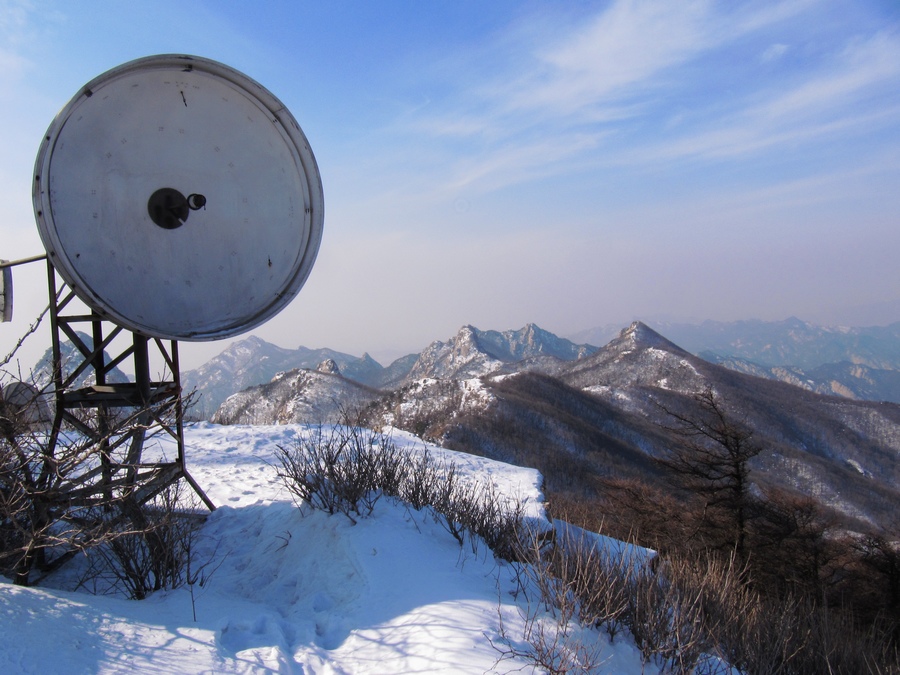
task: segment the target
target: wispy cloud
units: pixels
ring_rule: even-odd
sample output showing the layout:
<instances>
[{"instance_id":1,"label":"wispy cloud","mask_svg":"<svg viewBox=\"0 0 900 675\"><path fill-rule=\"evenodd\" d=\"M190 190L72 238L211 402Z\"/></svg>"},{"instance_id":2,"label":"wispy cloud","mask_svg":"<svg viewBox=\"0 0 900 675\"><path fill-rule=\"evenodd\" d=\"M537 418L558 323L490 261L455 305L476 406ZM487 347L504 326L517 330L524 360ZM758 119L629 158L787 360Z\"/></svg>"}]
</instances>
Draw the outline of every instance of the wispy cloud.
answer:
<instances>
[{"instance_id":1,"label":"wispy cloud","mask_svg":"<svg viewBox=\"0 0 900 675\"><path fill-rule=\"evenodd\" d=\"M793 147L829 136L868 129L894 122L900 114L900 105L828 120L821 120L814 123L783 126L747 121L704 131L675 140L634 149L626 156L621 154L616 162L629 164L676 160L685 158L713 160L734 159L785 146Z\"/></svg>"},{"instance_id":2,"label":"wispy cloud","mask_svg":"<svg viewBox=\"0 0 900 675\"><path fill-rule=\"evenodd\" d=\"M440 143L451 144L458 159L444 175L444 184L451 188L477 183L488 190L567 170L570 166L634 164L640 161L710 160L747 155L861 128L867 124L887 124L898 102L890 96L874 97L878 91L900 91L900 39L888 29L874 35L843 33L840 42L806 55L803 67L792 70L781 62L808 33L822 2L810 0L724 6L704 0L673 3L618 0L590 17L545 34L536 28L543 18L535 14L530 31L518 26L514 34L497 43L506 51L497 69L468 69L460 73L456 91L439 104L419 109L411 126ZM777 41L766 37L769 29L779 36ZM770 69L754 73L753 65ZM858 105L867 96L872 105Z\"/></svg>"},{"instance_id":3,"label":"wispy cloud","mask_svg":"<svg viewBox=\"0 0 900 675\"><path fill-rule=\"evenodd\" d=\"M495 60L508 66L497 72L479 62L476 69L462 71L453 109L443 112L467 120L462 127L444 124L444 129L484 132L499 124L515 129L541 123L562 126L576 122L600 122L638 117L647 111L640 101L651 102L671 91L681 78L677 70L719 45L792 16L811 1L778 3L773 7L742 9L726 15L710 0L687 0L678 4L637 0L618 0L591 17L549 32L539 29L546 17L539 14L532 16L530 29L515 28L514 37L500 40L497 48L513 54Z\"/></svg>"},{"instance_id":4,"label":"wispy cloud","mask_svg":"<svg viewBox=\"0 0 900 675\"><path fill-rule=\"evenodd\" d=\"M825 64L806 81L782 95L778 96L757 111L750 112L761 117L782 118L792 115L812 113L816 114L855 102L865 91L897 81L900 76L900 41L894 33L882 32L864 40L859 40L848 46L833 62Z\"/></svg>"},{"instance_id":5,"label":"wispy cloud","mask_svg":"<svg viewBox=\"0 0 900 675\"><path fill-rule=\"evenodd\" d=\"M784 56L789 51L789 46L781 43L775 43L766 48L759 58L764 63L768 63L776 61Z\"/></svg>"},{"instance_id":6,"label":"wispy cloud","mask_svg":"<svg viewBox=\"0 0 900 675\"><path fill-rule=\"evenodd\" d=\"M791 86L773 87L764 100L735 110L689 134L642 147L632 157L632 161L671 160L683 157L717 159L744 156L780 146L790 146L847 133L867 132L896 123L900 109L900 96L892 96L885 92L900 91L900 42L890 33L880 33L867 40L854 43L831 61L821 64ZM749 92L748 99L757 92Z\"/></svg>"},{"instance_id":7,"label":"wispy cloud","mask_svg":"<svg viewBox=\"0 0 900 675\"><path fill-rule=\"evenodd\" d=\"M514 183L524 182L559 173L559 164L581 154L595 150L600 143L604 134L598 133L571 134L563 138L536 140L526 143L511 143L475 159L467 158L457 162L446 186L447 191L455 191L470 186L476 186L479 191L490 191Z\"/></svg>"},{"instance_id":8,"label":"wispy cloud","mask_svg":"<svg viewBox=\"0 0 900 675\"><path fill-rule=\"evenodd\" d=\"M556 31L542 31L542 24L550 20L543 14L532 15L525 26L518 24L491 49L486 47L484 57L460 71L450 103L438 110L435 119L419 121L433 131L455 135L477 135L488 138L505 138L542 124L560 129L573 124L600 123L630 118L641 114L641 94L662 84L661 74L672 70L702 51L709 38L706 34L708 0L691 0L677 5L619 0L601 13L570 24L563 23Z\"/></svg>"},{"instance_id":9,"label":"wispy cloud","mask_svg":"<svg viewBox=\"0 0 900 675\"><path fill-rule=\"evenodd\" d=\"M527 73L508 91L499 90L504 95L503 108L521 110L538 110L557 115L569 115L597 105L619 105L622 100L631 98L656 82L659 75L678 66L691 58L710 41L706 31L709 2L702 0L678 3L618 2L589 21L587 25L545 46L538 46L536 54L539 66L534 72Z\"/></svg>"}]
</instances>

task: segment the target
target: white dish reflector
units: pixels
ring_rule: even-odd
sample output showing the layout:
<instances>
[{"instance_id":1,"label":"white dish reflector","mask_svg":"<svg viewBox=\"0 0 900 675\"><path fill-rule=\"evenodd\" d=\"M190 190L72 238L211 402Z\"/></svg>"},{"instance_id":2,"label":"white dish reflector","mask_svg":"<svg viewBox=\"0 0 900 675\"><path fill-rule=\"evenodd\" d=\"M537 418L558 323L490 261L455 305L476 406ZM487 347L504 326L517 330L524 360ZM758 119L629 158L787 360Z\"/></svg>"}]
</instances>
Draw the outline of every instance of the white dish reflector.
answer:
<instances>
[{"instance_id":1,"label":"white dish reflector","mask_svg":"<svg viewBox=\"0 0 900 675\"><path fill-rule=\"evenodd\" d=\"M36 162L33 197L37 226L52 265L81 299L101 315L133 331L157 338L199 341L224 338L243 333L268 320L287 305L305 283L315 261L323 231L324 203L320 174L306 138L293 116L275 96L250 78L220 63L192 56L162 55L144 58L116 67L86 84L56 117L45 135Z\"/></svg>"}]
</instances>

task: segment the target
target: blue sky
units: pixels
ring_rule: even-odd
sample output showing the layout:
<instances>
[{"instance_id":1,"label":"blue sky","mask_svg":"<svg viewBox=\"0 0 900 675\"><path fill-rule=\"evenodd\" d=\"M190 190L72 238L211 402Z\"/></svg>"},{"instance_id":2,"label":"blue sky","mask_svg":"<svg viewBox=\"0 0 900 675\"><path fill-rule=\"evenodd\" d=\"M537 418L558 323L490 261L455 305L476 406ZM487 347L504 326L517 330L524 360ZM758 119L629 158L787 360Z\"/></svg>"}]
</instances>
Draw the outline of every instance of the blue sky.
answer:
<instances>
[{"instance_id":1,"label":"blue sky","mask_svg":"<svg viewBox=\"0 0 900 675\"><path fill-rule=\"evenodd\" d=\"M562 335L635 318L693 320L782 319L792 315L821 323L884 324L900 320L900 4L894 0L507 2L197 2L65 2L0 0L0 113L4 162L0 162L0 257L14 259L42 252L32 213L29 181L39 141L56 113L85 82L122 62L155 53L189 53L221 61L256 79L284 101L304 130L317 157L325 189L325 234L316 267L296 301L255 333L282 346L326 346L355 354L368 351L383 359L451 336L463 323L500 331L533 322ZM5 352L47 302L43 270L16 268L16 322L0 326L0 351ZM188 368L225 347L219 343L183 346Z\"/></svg>"}]
</instances>

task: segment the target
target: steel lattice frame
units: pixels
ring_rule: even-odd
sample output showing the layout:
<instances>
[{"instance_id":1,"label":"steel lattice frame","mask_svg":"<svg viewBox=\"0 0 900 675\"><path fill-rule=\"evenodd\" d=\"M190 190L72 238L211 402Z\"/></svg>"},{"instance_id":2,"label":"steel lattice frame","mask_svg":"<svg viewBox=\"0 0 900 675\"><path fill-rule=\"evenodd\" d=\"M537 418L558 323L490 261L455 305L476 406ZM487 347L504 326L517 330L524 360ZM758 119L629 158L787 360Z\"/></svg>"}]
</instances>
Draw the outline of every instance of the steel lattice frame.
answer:
<instances>
[{"instance_id":1,"label":"steel lattice frame","mask_svg":"<svg viewBox=\"0 0 900 675\"><path fill-rule=\"evenodd\" d=\"M72 480L72 487L67 493L68 504L90 506L111 498L114 490L142 503L183 478L211 511L216 507L185 468L184 413L177 342L145 337L106 320L93 309L87 314L66 313L76 294L57 274L53 265L47 261L52 345L52 383L55 402L55 411L46 450L48 457L54 457L64 426L72 427L95 444L100 463ZM142 453L145 440L151 433L169 434L176 444L177 456L173 462L142 462ZM108 374L130 358L135 372L134 382L112 383L107 381ZM164 362L172 379L153 382L150 376L150 353L152 348ZM131 344L115 355L106 354L115 339L124 334L131 335ZM78 360L64 365L61 345L66 339L77 349ZM109 422L113 410L129 410L127 421L121 430ZM76 388L78 377L91 370L96 378L93 385ZM90 326L92 346L85 344L74 326ZM95 415L79 416L74 413L79 410L95 410Z\"/></svg>"}]
</instances>

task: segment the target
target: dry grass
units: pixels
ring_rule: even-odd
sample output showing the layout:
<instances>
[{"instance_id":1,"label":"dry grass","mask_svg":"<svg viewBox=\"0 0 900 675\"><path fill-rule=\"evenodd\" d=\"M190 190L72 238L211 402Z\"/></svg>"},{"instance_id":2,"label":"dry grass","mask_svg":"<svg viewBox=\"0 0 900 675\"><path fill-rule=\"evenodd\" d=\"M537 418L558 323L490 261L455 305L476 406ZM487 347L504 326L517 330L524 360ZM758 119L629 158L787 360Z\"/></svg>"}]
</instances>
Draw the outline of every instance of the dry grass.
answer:
<instances>
[{"instance_id":1,"label":"dry grass","mask_svg":"<svg viewBox=\"0 0 900 675\"><path fill-rule=\"evenodd\" d=\"M426 450L412 455L398 451L387 435L354 427L332 427L314 432L291 448L279 448L279 474L302 508L307 505L354 519L370 514L380 496L391 496L419 509L428 508L461 545L470 542L474 551L481 542L517 569L518 591L524 602L524 636L512 639L501 625L501 638L495 645L501 660L515 657L549 673L598 672L603 652L582 639L585 628L607 634L609 639L629 633L646 662L671 673L727 673L733 667L744 673L818 675L822 673L875 674L900 672L900 661L884 631L860 632L847 615L828 610L805 598L763 596L749 585L747 570L736 558L707 553L672 553L663 558L636 546L615 544L577 527L551 529L525 525L520 508L503 501L492 486L463 481L452 464L434 459Z\"/></svg>"}]
</instances>

